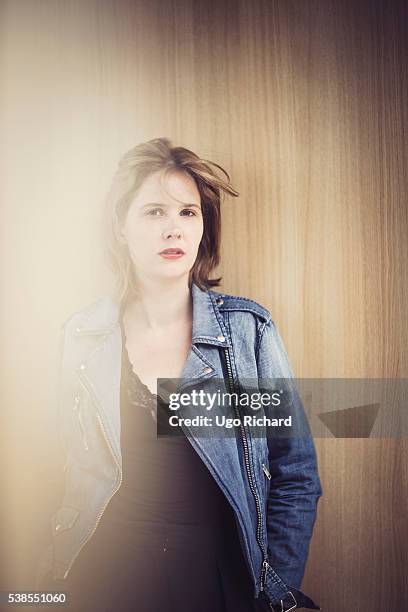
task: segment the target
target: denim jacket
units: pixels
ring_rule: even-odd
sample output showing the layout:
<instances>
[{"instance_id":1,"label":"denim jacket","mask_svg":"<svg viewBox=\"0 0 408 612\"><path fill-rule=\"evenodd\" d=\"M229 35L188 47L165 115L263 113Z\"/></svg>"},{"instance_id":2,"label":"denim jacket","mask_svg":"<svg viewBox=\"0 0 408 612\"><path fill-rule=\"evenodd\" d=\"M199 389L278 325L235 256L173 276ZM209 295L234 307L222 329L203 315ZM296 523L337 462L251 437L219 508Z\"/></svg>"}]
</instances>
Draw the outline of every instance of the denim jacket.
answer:
<instances>
[{"instance_id":1,"label":"denim jacket","mask_svg":"<svg viewBox=\"0 0 408 612\"><path fill-rule=\"evenodd\" d=\"M51 520L52 542L43 553L37 568L37 585L46 572L51 572L55 580L65 580L79 554L96 530L106 507L122 483L122 463L120 441L120 393L122 342L119 305L109 297L104 297L70 317L63 327L58 406L59 429L65 451L63 500ZM241 438L203 438L190 435L189 440L218 484L234 511L241 545L253 583L255 597L264 592L272 610L286 610L303 607L319 609L317 605L299 589L303 576L319 498L322 494L312 436L276 438L253 437L248 429ZM201 289L193 283L191 291L193 302L192 345L181 376L181 389L192 380L228 379L232 389L239 379L293 378L293 374L279 333L268 311L253 300ZM306 418L299 399L292 407L294 417Z\"/></svg>"}]
</instances>

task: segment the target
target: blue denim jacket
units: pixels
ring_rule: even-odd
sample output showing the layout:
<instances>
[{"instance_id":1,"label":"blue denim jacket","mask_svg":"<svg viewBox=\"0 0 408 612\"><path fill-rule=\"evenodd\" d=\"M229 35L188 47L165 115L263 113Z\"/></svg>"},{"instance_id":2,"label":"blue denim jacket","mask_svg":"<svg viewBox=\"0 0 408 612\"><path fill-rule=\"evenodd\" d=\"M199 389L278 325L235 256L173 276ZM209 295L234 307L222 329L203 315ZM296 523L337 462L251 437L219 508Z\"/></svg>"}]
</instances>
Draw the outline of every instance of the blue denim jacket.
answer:
<instances>
[{"instance_id":1,"label":"blue denim jacket","mask_svg":"<svg viewBox=\"0 0 408 612\"><path fill-rule=\"evenodd\" d=\"M42 555L37 570L37 585L46 572L52 571L53 579L65 579L79 554L96 530L105 508L122 483L122 465L120 441L120 392L122 341L119 305L107 296L69 318L63 327L59 392L59 428L65 450L63 499L52 517L52 542ZM287 610L302 607L319 609L314 602L299 590L305 567L321 489L313 440L311 436L277 438L253 437L248 429L242 438L195 437L193 431L188 438L234 509L241 543L254 586L254 598L263 591L272 605L270 609ZM292 378L293 374L279 333L268 311L253 300L210 291L203 291L192 284L193 310L192 344L181 378L179 389L186 388L191 380L228 379L233 389L240 379L259 379ZM294 418L306 419L299 399L291 407Z\"/></svg>"}]
</instances>

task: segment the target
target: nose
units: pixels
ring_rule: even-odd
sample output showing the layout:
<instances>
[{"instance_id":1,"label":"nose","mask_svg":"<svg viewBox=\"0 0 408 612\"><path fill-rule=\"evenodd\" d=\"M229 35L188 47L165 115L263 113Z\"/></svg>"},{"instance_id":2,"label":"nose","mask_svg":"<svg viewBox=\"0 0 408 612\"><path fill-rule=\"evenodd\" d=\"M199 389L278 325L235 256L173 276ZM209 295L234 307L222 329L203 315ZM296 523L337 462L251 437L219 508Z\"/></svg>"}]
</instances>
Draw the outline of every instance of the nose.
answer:
<instances>
[{"instance_id":1,"label":"nose","mask_svg":"<svg viewBox=\"0 0 408 612\"><path fill-rule=\"evenodd\" d=\"M178 239L181 238L182 234L181 230L177 227L172 228L174 229L168 230L164 230L163 235L164 239L166 239L173 238L173 237Z\"/></svg>"}]
</instances>

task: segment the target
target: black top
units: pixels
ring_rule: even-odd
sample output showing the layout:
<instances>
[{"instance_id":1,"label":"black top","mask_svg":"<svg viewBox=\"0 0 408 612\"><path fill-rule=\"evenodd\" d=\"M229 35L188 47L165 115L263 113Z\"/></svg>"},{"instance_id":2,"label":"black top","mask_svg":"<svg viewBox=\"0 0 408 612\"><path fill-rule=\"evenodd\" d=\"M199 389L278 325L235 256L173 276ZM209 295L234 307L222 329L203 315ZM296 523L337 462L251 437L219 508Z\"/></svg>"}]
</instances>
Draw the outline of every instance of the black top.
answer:
<instances>
[{"instance_id":1,"label":"black top","mask_svg":"<svg viewBox=\"0 0 408 612\"><path fill-rule=\"evenodd\" d=\"M123 354L123 367L121 391L121 437L123 481L121 486L108 507L104 520L132 532L134 521L147 521L153 523L164 521L169 523L217 525L224 506L224 497L218 486L187 438L183 435L174 435L170 437L157 437L157 424L153 416L157 409L157 398L133 371L125 348Z\"/></svg>"},{"instance_id":2,"label":"black top","mask_svg":"<svg viewBox=\"0 0 408 612\"><path fill-rule=\"evenodd\" d=\"M70 594L70 610L93 612L133 611L142 612L247 612L260 609L253 598L253 587L240 545L233 511L208 469L185 436L157 438L155 414L157 398L133 371L125 348L123 354L121 388L121 439L123 478L121 486L109 503L96 530L75 561L63 589Z\"/></svg>"}]
</instances>

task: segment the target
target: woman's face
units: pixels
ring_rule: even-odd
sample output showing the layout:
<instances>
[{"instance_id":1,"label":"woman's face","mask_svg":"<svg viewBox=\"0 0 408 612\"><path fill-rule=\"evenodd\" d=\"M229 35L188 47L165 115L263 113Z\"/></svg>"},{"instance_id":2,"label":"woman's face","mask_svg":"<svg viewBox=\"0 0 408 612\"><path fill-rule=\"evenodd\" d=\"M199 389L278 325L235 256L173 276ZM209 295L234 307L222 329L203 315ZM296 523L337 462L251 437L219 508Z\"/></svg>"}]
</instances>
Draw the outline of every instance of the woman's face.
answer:
<instances>
[{"instance_id":1,"label":"woman's face","mask_svg":"<svg viewBox=\"0 0 408 612\"><path fill-rule=\"evenodd\" d=\"M127 242L137 279L141 281L150 279L163 280L187 276L195 262L203 232L203 220L200 195L196 183L188 174L177 170L170 172L164 179L161 172L154 173L146 179L132 201L127 213L122 232ZM165 249L177 249L166 254Z\"/></svg>"}]
</instances>

